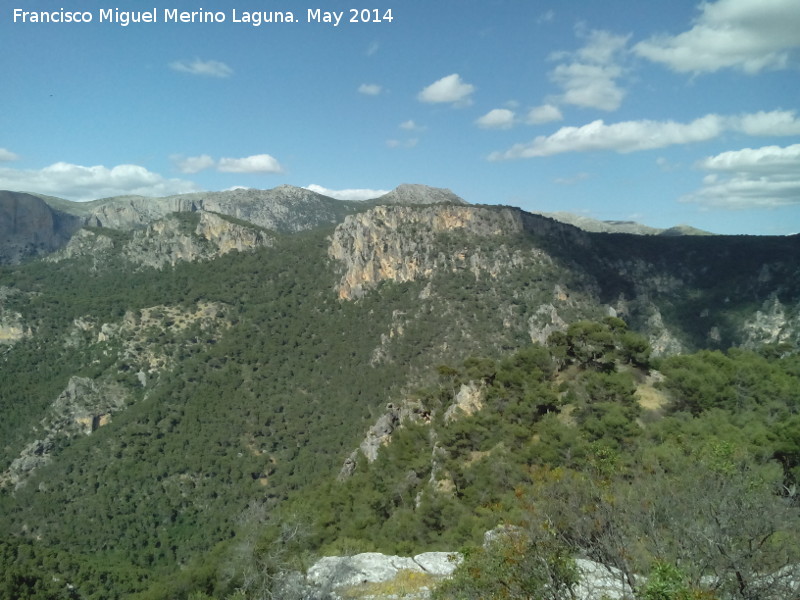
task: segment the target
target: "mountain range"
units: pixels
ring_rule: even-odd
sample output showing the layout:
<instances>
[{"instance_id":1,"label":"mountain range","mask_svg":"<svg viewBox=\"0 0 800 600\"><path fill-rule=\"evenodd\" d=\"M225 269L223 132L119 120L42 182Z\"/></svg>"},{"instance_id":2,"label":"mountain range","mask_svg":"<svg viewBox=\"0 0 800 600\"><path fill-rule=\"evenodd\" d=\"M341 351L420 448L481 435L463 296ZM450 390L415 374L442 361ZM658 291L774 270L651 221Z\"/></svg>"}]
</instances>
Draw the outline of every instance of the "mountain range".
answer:
<instances>
[{"instance_id":1,"label":"mountain range","mask_svg":"<svg viewBox=\"0 0 800 600\"><path fill-rule=\"evenodd\" d=\"M513 207L469 204L448 190L404 184L384 196L368 201L341 201L296 187L189 194L164 198L118 197L82 203L22 192L0 192L0 538L10 540L0 557L41 589L67 586L79 598L166 597L154 591L178 571L200 573L203 564L214 564L216 581L225 581L226 560L246 541L254 504L271 513L303 506L302 495L337 480L347 465L365 464L353 450L377 455L399 422L423 422L439 410L430 398L418 405L409 400L417 391L450 383L449 399L468 413L481 384L448 378L448 366L482 357L497 360L530 346L576 335L575 324L606 322L616 336L623 322L656 360L700 350L791 348L800 345L800 236L772 237L706 235L686 227L660 231L621 223L593 224L559 215L532 214ZM649 366L623 367L651 386ZM564 363L561 385L577 376ZM258 527L275 526L264 517Z\"/></svg>"}]
</instances>

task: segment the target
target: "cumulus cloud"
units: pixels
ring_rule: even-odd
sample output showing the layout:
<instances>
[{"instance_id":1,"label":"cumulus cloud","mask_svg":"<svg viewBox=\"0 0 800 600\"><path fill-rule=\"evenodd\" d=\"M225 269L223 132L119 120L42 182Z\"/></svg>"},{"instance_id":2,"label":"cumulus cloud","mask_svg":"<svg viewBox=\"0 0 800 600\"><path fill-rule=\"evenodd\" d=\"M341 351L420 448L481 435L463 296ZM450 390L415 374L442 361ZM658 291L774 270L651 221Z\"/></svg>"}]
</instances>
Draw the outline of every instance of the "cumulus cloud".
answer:
<instances>
[{"instance_id":1,"label":"cumulus cloud","mask_svg":"<svg viewBox=\"0 0 800 600\"><path fill-rule=\"evenodd\" d=\"M369 95L374 96L379 95L382 91L382 86L375 84L361 84L358 89L358 92L365 95Z\"/></svg>"},{"instance_id":2,"label":"cumulus cloud","mask_svg":"<svg viewBox=\"0 0 800 600\"><path fill-rule=\"evenodd\" d=\"M461 78L459 74L455 73L444 77L424 88L418 95L418 99L423 102L430 103L450 103L458 105L464 105L470 102L469 96L477 89L471 84L465 83Z\"/></svg>"},{"instance_id":3,"label":"cumulus cloud","mask_svg":"<svg viewBox=\"0 0 800 600\"><path fill-rule=\"evenodd\" d=\"M172 159L177 169L183 173L192 174L214 167L216 163L212 157L204 154L199 156L191 157L173 156Z\"/></svg>"},{"instance_id":4,"label":"cumulus cloud","mask_svg":"<svg viewBox=\"0 0 800 600\"><path fill-rule=\"evenodd\" d=\"M217 164L217 168L220 172L237 173L283 173L283 168L275 158L268 154L260 154L242 158L221 158Z\"/></svg>"},{"instance_id":5,"label":"cumulus cloud","mask_svg":"<svg viewBox=\"0 0 800 600\"><path fill-rule=\"evenodd\" d=\"M555 67L550 76L563 90L563 94L558 98L561 102L587 108L595 108L606 111L613 111L619 108L625 95L616 81L625 73L619 63L620 55L625 49L629 36L615 35L605 31L590 31L586 45L575 52L559 52L552 55L550 59L564 61Z\"/></svg>"},{"instance_id":6,"label":"cumulus cloud","mask_svg":"<svg viewBox=\"0 0 800 600\"><path fill-rule=\"evenodd\" d=\"M498 160L547 156L568 152L608 150L624 153L664 147L671 145L705 141L718 136L725 128L725 118L710 114L686 124L669 121L662 122L649 120L620 122L606 125L603 120L597 120L580 127L563 127L550 136L538 136L529 143L515 145L505 152L496 152L489 155L489 160Z\"/></svg>"},{"instance_id":7,"label":"cumulus cloud","mask_svg":"<svg viewBox=\"0 0 800 600\"><path fill-rule=\"evenodd\" d=\"M177 179L167 179L141 166L126 164L110 168L100 165L90 167L59 162L39 170L19 170L4 168L0 170L0 189L34 192L81 201L120 195L163 196L200 191L197 185L188 181Z\"/></svg>"},{"instance_id":8,"label":"cumulus cloud","mask_svg":"<svg viewBox=\"0 0 800 600\"><path fill-rule=\"evenodd\" d=\"M691 29L677 35L659 35L637 44L632 48L635 53L649 60L663 64L673 71L695 73L712 72L725 68L737 68L751 75L766 69L779 69L787 67L791 50L800 47L800 4L795 0L719 0L699 4L700 14Z\"/></svg>"},{"instance_id":9,"label":"cumulus cloud","mask_svg":"<svg viewBox=\"0 0 800 600\"><path fill-rule=\"evenodd\" d=\"M18 159L18 155L4 148L0 148L0 162L14 161Z\"/></svg>"},{"instance_id":10,"label":"cumulus cloud","mask_svg":"<svg viewBox=\"0 0 800 600\"><path fill-rule=\"evenodd\" d=\"M539 124L562 120L563 116L558 107L551 104L545 104L540 106L532 108L528 113L526 120L527 123L532 124Z\"/></svg>"},{"instance_id":11,"label":"cumulus cloud","mask_svg":"<svg viewBox=\"0 0 800 600\"><path fill-rule=\"evenodd\" d=\"M795 135L800 134L800 122L795 115L795 111L785 111L778 110L767 112L761 111L732 118L732 128L752 136L778 136Z\"/></svg>"},{"instance_id":12,"label":"cumulus cloud","mask_svg":"<svg viewBox=\"0 0 800 600\"><path fill-rule=\"evenodd\" d=\"M194 75L211 77L224 78L231 76L234 72L230 67L221 61L211 60L204 61L199 59L187 60L174 61L169 64L170 68L176 71L187 73Z\"/></svg>"},{"instance_id":13,"label":"cumulus cloud","mask_svg":"<svg viewBox=\"0 0 800 600\"><path fill-rule=\"evenodd\" d=\"M387 194L389 190L359 189L354 189L334 190L314 184L305 186L305 189L333 198L343 200L367 200L376 198L381 196Z\"/></svg>"},{"instance_id":14,"label":"cumulus cloud","mask_svg":"<svg viewBox=\"0 0 800 600\"><path fill-rule=\"evenodd\" d=\"M770 146L725 152L702 160L697 163L697 167L710 172L703 180L703 187L691 194L682 198L683 202L692 202L714 207L732 209L757 208L771 208L792 205L800 205L800 143L786 147Z\"/></svg>"},{"instance_id":15,"label":"cumulus cloud","mask_svg":"<svg viewBox=\"0 0 800 600\"><path fill-rule=\"evenodd\" d=\"M191 174L212 168L220 172L237 173L283 173L283 168L275 158L268 154L262 154L241 158L220 158L218 161L206 154L186 158L181 155L174 155L170 157L176 168L183 173Z\"/></svg>"},{"instance_id":16,"label":"cumulus cloud","mask_svg":"<svg viewBox=\"0 0 800 600\"><path fill-rule=\"evenodd\" d=\"M514 112L508 109L492 109L486 114L477 119L475 122L480 128L489 129L510 129L515 123L515 116Z\"/></svg>"},{"instance_id":17,"label":"cumulus cloud","mask_svg":"<svg viewBox=\"0 0 800 600\"><path fill-rule=\"evenodd\" d=\"M549 136L539 136L527 143L516 144L506 151L492 153L488 160L500 160L548 156L567 152L612 151L623 153L660 148L674 145L700 142L712 139L727 131L734 131L753 136L776 136L800 134L800 120L795 115L795 111L776 110L730 116L708 114L689 123L645 120L607 124L601 119L579 127L563 127Z\"/></svg>"}]
</instances>

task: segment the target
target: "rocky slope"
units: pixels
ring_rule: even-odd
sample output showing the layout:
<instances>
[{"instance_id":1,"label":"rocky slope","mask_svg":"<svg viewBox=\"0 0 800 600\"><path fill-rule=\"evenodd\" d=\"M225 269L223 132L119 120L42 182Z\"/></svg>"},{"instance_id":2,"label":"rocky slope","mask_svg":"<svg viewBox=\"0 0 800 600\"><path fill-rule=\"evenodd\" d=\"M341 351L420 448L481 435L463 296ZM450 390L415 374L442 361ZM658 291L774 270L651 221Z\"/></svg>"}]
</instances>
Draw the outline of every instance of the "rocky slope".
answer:
<instances>
[{"instance_id":1,"label":"rocky slope","mask_svg":"<svg viewBox=\"0 0 800 600\"><path fill-rule=\"evenodd\" d=\"M0 264L15 264L27 258L38 256L48 253L62 246L80 226L80 221L76 217L51 208L40 198L30 194L16 192L0 191Z\"/></svg>"},{"instance_id":2,"label":"rocky slope","mask_svg":"<svg viewBox=\"0 0 800 600\"><path fill-rule=\"evenodd\" d=\"M541 341L579 313L588 316L590 307L624 319L647 334L656 354L666 354L706 345L757 344L796 340L800 290L800 269L791 257L800 258L800 237L770 238L715 236L643 236L596 234L512 208L443 205L419 207L381 206L347 217L330 238L329 255L337 264L341 275L335 291L342 300L357 300L384 282L433 281L438 274L470 272L475 282L486 279L500 289L510 281L535 283L507 290L517 305L524 289L528 295L527 318L531 341ZM516 328L513 306L501 295L497 309L508 312L507 325ZM436 294L436 284L426 287L422 295Z\"/></svg>"},{"instance_id":3,"label":"rocky slope","mask_svg":"<svg viewBox=\"0 0 800 600\"><path fill-rule=\"evenodd\" d=\"M78 257L90 257L96 266L111 254L118 253L133 264L145 267L162 268L183 261L207 260L235 250L242 252L272 245L272 237L264 230L244 222L240 223L218 214L201 210L187 214L174 213L151 222L144 228L134 230L128 237L115 239L105 231L85 227L76 233L63 249L47 257L48 261L57 262Z\"/></svg>"}]
</instances>

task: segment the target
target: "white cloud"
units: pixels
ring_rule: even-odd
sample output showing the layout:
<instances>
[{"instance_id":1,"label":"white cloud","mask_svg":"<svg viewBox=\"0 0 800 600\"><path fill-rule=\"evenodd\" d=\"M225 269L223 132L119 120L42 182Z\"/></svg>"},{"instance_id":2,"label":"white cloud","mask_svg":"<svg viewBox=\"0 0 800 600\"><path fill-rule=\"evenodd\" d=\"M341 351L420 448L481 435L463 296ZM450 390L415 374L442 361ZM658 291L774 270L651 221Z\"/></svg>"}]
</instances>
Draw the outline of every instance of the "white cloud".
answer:
<instances>
[{"instance_id":1,"label":"white cloud","mask_svg":"<svg viewBox=\"0 0 800 600\"><path fill-rule=\"evenodd\" d=\"M492 109L486 114L476 120L475 123L480 127L486 129L509 129L515 124L515 116L514 112L508 109Z\"/></svg>"},{"instance_id":2,"label":"white cloud","mask_svg":"<svg viewBox=\"0 0 800 600\"><path fill-rule=\"evenodd\" d=\"M358 92L365 95L369 95L373 96L378 95L382 92L382 87L377 84L361 84L358 89Z\"/></svg>"},{"instance_id":3,"label":"white cloud","mask_svg":"<svg viewBox=\"0 0 800 600\"><path fill-rule=\"evenodd\" d=\"M635 53L652 61L662 63L673 71L695 73L712 72L725 68L737 68L752 75L765 69L779 69L787 67L791 50L800 47L800 3L795 0L717 0L699 4L701 13L691 29L677 35L660 35L639 43L632 47Z\"/></svg>"},{"instance_id":4,"label":"white cloud","mask_svg":"<svg viewBox=\"0 0 800 600\"><path fill-rule=\"evenodd\" d=\"M714 207L730 209L759 208L770 208L792 205L800 205L800 143L786 147L768 146L754 149L748 148L736 151L729 151L702 160L697 163L697 167L712 172L703 179L703 187L694 193L682 198L682 202L692 202Z\"/></svg>"},{"instance_id":5,"label":"white cloud","mask_svg":"<svg viewBox=\"0 0 800 600\"><path fill-rule=\"evenodd\" d=\"M751 136L776 136L795 135L800 134L800 121L795 116L795 111L784 111L776 110L768 112L761 111L757 113L747 114L737 118L732 118L732 128Z\"/></svg>"},{"instance_id":6,"label":"white cloud","mask_svg":"<svg viewBox=\"0 0 800 600\"><path fill-rule=\"evenodd\" d=\"M215 162L213 158L206 154L198 156L190 157L175 156L171 157L177 169L182 173L192 174L215 166Z\"/></svg>"},{"instance_id":7,"label":"white cloud","mask_svg":"<svg viewBox=\"0 0 800 600\"><path fill-rule=\"evenodd\" d=\"M140 166L127 164L115 166L111 168L99 165L90 167L59 162L42 169L32 170L0 169L0 189L34 192L81 201L120 195L163 196L200 191L199 187L192 182L178 179L167 179Z\"/></svg>"},{"instance_id":8,"label":"white cloud","mask_svg":"<svg viewBox=\"0 0 800 600\"><path fill-rule=\"evenodd\" d=\"M283 168L275 158L268 154L260 154L242 158L221 158L218 163L217 168L219 172L240 173L283 173Z\"/></svg>"},{"instance_id":9,"label":"white cloud","mask_svg":"<svg viewBox=\"0 0 800 600\"><path fill-rule=\"evenodd\" d=\"M234 72L229 66L222 62L214 60L210 60L204 61L199 59L195 59L191 61L185 60L170 62L169 67L174 70L187 73L194 75L224 78L231 76Z\"/></svg>"},{"instance_id":10,"label":"white cloud","mask_svg":"<svg viewBox=\"0 0 800 600\"><path fill-rule=\"evenodd\" d=\"M0 162L13 161L18 159L18 155L4 148L0 148Z\"/></svg>"},{"instance_id":11,"label":"white cloud","mask_svg":"<svg viewBox=\"0 0 800 600\"><path fill-rule=\"evenodd\" d=\"M378 51L380 47L379 43L375 41L373 41L368 47L366 51L366 56L370 57L376 54Z\"/></svg>"},{"instance_id":12,"label":"white cloud","mask_svg":"<svg viewBox=\"0 0 800 600\"><path fill-rule=\"evenodd\" d=\"M630 36L618 36L605 31L591 31L588 36L588 41L584 47L574 52L560 52L552 55L551 59L568 61L558 65L551 73L551 77L563 90L563 94L558 98L561 102L587 108L595 108L606 111L613 111L619 108L626 92L617 85L617 81L624 73L622 67L618 65L619 56L624 50Z\"/></svg>"},{"instance_id":13,"label":"white cloud","mask_svg":"<svg viewBox=\"0 0 800 600\"><path fill-rule=\"evenodd\" d=\"M568 152L608 150L624 153L664 147L671 145L705 141L718 136L725 128L725 118L711 114L686 124L669 121L660 122L647 120L621 122L607 125L600 119L580 127L563 127L550 136L539 136L528 143L515 145L505 152L496 152L489 155L489 160L498 160L547 156Z\"/></svg>"},{"instance_id":14,"label":"white cloud","mask_svg":"<svg viewBox=\"0 0 800 600\"><path fill-rule=\"evenodd\" d=\"M410 131L423 131L427 128L418 124L412 120L407 120L399 125L400 128Z\"/></svg>"},{"instance_id":15,"label":"white cloud","mask_svg":"<svg viewBox=\"0 0 800 600\"><path fill-rule=\"evenodd\" d=\"M562 120L563 116L558 107L551 104L545 104L540 106L532 108L527 115L526 122L530 124L540 124L549 122Z\"/></svg>"},{"instance_id":16,"label":"white cloud","mask_svg":"<svg viewBox=\"0 0 800 600\"><path fill-rule=\"evenodd\" d=\"M727 131L734 131L754 136L776 136L800 134L800 120L795 115L795 111L776 110L730 116L708 114L689 123L643 120L607 124L601 119L579 127L563 127L549 136L539 136L527 143L516 144L504 152L493 152L488 160L500 160L548 156L561 153L608 150L623 153L666 147L672 145L700 142L712 139Z\"/></svg>"},{"instance_id":17,"label":"white cloud","mask_svg":"<svg viewBox=\"0 0 800 600\"><path fill-rule=\"evenodd\" d=\"M464 82L459 75L455 73L444 77L424 88L418 95L418 99L423 102L432 103L452 103L458 105L468 104L470 101L469 96L476 90L475 86Z\"/></svg>"},{"instance_id":18,"label":"white cloud","mask_svg":"<svg viewBox=\"0 0 800 600\"><path fill-rule=\"evenodd\" d=\"M333 198L343 200L367 200L376 198L386 194L389 190L355 189L333 190L314 184L305 186L305 189Z\"/></svg>"}]
</instances>

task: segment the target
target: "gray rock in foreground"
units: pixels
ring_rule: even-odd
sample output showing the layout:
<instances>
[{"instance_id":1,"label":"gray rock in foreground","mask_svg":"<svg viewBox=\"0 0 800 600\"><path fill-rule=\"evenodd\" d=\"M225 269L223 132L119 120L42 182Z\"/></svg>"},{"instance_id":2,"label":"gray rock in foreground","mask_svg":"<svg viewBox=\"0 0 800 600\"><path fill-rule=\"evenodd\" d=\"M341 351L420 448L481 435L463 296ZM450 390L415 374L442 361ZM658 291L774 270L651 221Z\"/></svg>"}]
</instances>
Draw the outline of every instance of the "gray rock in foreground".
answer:
<instances>
[{"instance_id":1,"label":"gray rock in foreground","mask_svg":"<svg viewBox=\"0 0 800 600\"><path fill-rule=\"evenodd\" d=\"M324 588L335 588L371 583L379 583L393 580L403 571L422 573L437 577L445 577L451 575L462 558L457 553L437 552L428 552L412 557L389 556L378 553L371 552L342 557L325 557L316 562L309 570L307 575L309 582Z\"/></svg>"}]
</instances>

